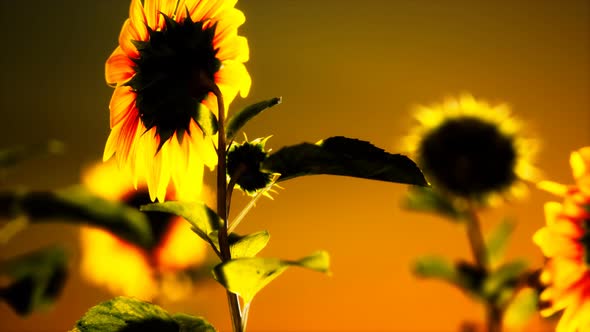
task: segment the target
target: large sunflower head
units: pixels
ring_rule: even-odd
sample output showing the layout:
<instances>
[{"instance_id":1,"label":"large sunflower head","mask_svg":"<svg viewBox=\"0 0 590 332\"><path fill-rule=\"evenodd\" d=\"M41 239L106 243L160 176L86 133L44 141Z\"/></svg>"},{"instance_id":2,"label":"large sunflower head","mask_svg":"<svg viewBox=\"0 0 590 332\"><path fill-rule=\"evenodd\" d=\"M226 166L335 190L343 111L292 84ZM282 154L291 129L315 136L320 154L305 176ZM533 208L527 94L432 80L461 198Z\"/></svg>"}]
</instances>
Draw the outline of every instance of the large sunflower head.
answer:
<instances>
[{"instance_id":1,"label":"large sunflower head","mask_svg":"<svg viewBox=\"0 0 590 332\"><path fill-rule=\"evenodd\" d=\"M182 270L202 264L206 258L207 248L190 229L190 225L180 217L158 212L145 212L154 238L154 245L148 248L139 247L101 229L85 227L81 230L81 268L83 276L91 282L105 287L114 293L150 300L158 294L161 287L167 287L160 282L174 279ZM140 182L137 190L114 162L97 164L85 171L82 182L92 192L106 199L123 202L134 208L151 202L145 182ZM166 198L171 200L178 197L170 189Z\"/></svg>"},{"instance_id":2,"label":"large sunflower head","mask_svg":"<svg viewBox=\"0 0 590 332\"><path fill-rule=\"evenodd\" d=\"M246 38L237 35L237 28L245 22L244 14L234 7L237 0L131 0L130 16L124 23L119 38L119 45L106 62L106 81L115 88L110 104L110 132L102 159L106 160L115 155L120 165L130 170L137 183L137 178L146 178L151 200L164 200L171 178L177 190L197 196L201 185L204 164L213 167L216 162L216 155L211 141L205 141L197 120L199 108L204 108L218 114L218 106L214 92L218 88L223 97L224 111L238 93L244 98L248 93L252 82L244 64L250 55Z\"/></svg>"},{"instance_id":3,"label":"large sunflower head","mask_svg":"<svg viewBox=\"0 0 590 332\"><path fill-rule=\"evenodd\" d=\"M471 95L463 95L458 98L448 98L443 103L426 107L422 106L417 108L415 116L419 123L405 139L406 148L414 155L416 160L431 182L440 189L462 199L467 199L484 203L488 203L508 193L519 195L525 188L521 180L534 180L538 172L531 164L531 160L536 151L536 142L520 136L521 127L518 121L512 117L507 105L492 106L485 102L476 100Z\"/></svg>"},{"instance_id":4,"label":"large sunflower head","mask_svg":"<svg viewBox=\"0 0 590 332\"><path fill-rule=\"evenodd\" d=\"M541 275L541 281L548 286L541 294L541 300L547 304L540 314L547 316L551 315L560 310L564 310L556 330L560 332L590 331L590 147L585 147L571 154L570 162L576 184L571 186L562 185L550 182L540 182L540 187L563 197L563 203L549 202L545 204L546 226L536 232L533 239L548 259Z\"/></svg>"}]
</instances>

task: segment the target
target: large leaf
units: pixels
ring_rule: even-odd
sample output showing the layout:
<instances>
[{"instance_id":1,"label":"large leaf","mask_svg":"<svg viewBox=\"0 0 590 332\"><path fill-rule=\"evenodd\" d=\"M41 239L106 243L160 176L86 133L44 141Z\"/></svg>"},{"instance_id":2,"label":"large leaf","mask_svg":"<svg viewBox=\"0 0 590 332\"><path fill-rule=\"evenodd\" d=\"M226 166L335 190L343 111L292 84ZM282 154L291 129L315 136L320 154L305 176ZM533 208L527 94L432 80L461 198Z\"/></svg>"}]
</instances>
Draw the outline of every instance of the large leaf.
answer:
<instances>
[{"instance_id":1,"label":"large leaf","mask_svg":"<svg viewBox=\"0 0 590 332\"><path fill-rule=\"evenodd\" d=\"M325 273L329 273L329 255L324 251L320 251L296 261L288 261L275 258L260 258L258 257L234 259L220 264L213 269L214 278L230 291L241 296L246 303L251 302L255 295L263 288L282 273L290 266L297 266L306 268Z\"/></svg>"},{"instance_id":2,"label":"large leaf","mask_svg":"<svg viewBox=\"0 0 590 332\"><path fill-rule=\"evenodd\" d=\"M281 97L276 97L271 99L259 102L248 106L236 113L228 119L226 129L226 136L228 140L233 139L237 133L247 122L260 113L268 108L272 107L281 103L282 100Z\"/></svg>"},{"instance_id":3,"label":"large leaf","mask_svg":"<svg viewBox=\"0 0 590 332\"><path fill-rule=\"evenodd\" d=\"M515 227L514 223L507 220L503 220L503 221L499 223L486 239L486 247L488 259L492 264L496 264L498 262L503 258L509 238L513 231Z\"/></svg>"},{"instance_id":4,"label":"large leaf","mask_svg":"<svg viewBox=\"0 0 590 332\"><path fill-rule=\"evenodd\" d=\"M0 275L10 280L9 285L0 289L0 297L5 301L20 315L25 315L30 313L37 309L41 309L53 303L62 291L67 275L67 256L65 250L59 247L48 247L27 254L22 256L12 258L6 261L0 263Z\"/></svg>"},{"instance_id":5,"label":"large leaf","mask_svg":"<svg viewBox=\"0 0 590 332\"><path fill-rule=\"evenodd\" d=\"M170 332L212 332L216 331L213 326L201 317L195 317L183 314L171 315L157 305L131 298L122 297L118 297L99 304L91 308L76 324L71 332L138 332L147 331Z\"/></svg>"},{"instance_id":6,"label":"large leaf","mask_svg":"<svg viewBox=\"0 0 590 332\"><path fill-rule=\"evenodd\" d=\"M59 154L64 152L64 146L62 142L55 140L51 140L45 143L29 145L24 145L0 149L0 168L4 168L13 166L26 159L35 156L45 154Z\"/></svg>"},{"instance_id":7,"label":"large leaf","mask_svg":"<svg viewBox=\"0 0 590 332\"><path fill-rule=\"evenodd\" d=\"M331 137L316 144L304 143L283 148L268 157L263 164L263 168L271 172L281 174L279 182L300 176L325 174L346 176L399 183L411 184L424 186L428 185L422 173L413 161L404 155L388 153L368 142L344 137Z\"/></svg>"},{"instance_id":8,"label":"large leaf","mask_svg":"<svg viewBox=\"0 0 590 332\"><path fill-rule=\"evenodd\" d=\"M121 203L106 200L91 193L79 186L69 188L57 191L18 192L0 192L0 216L12 218L24 214L28 216L32 222L40 222L53 221L82 223L100 227L132 243L148 248L152 244L153 239L146 216L137 210Z\"/></svg>"},{"instance_id":9,"label":"large leaf","mask_svg":"<svg viewBox=\"0 0 590 332\"><path fill-rule=\"evenodd\" d=\"M461 211L458 210L449 199L432 188L415 186L409 190L402 204L404 208L416 211L438 214L446 217L453 221L459 221L463 219L464 215Z\"/></svg>"},{"instance_id":10,"label":"large leaf","mask_svg":"<svg viewBox=\"0 0 590 332\"><path fill-rule=\"evenodd\" d=\"M210 237L211 233L219 229L222 222L218 215L203 202L166 201L166 202L148 204L140 207L140 211L156 211L170 213L185 218L192 226L192 228L200 237L209 242L214 237Z\"/></svg>"}]
</instances>

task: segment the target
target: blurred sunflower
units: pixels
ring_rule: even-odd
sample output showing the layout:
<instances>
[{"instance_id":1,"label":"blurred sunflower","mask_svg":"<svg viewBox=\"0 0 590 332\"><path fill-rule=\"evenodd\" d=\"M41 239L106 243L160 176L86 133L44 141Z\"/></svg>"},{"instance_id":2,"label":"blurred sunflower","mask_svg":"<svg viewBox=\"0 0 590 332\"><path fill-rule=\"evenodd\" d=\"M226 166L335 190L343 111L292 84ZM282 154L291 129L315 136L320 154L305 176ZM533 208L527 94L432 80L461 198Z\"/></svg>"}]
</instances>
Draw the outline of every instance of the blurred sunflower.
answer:
<instances>
[{"instance_id":1,"label":"blurred sunflower","mask_svg":"<svg viewBox=\"0 0 590 332\"><path fill-rule=\"evenodd\" d=\"M115 154L119 165L130 171L136 184L139 178L146 178L150 200L164 200L171 178L178 192L197 195L201 187L204 164L212 168L216 163L216 154L212 143L204 140L203 134L197 122L202 107L218 114L218 106L214 91L219 88L226 110L239 91L243 98L249 93L251 79L244 65L250 56L246 38L238 35L236 29L246 21L243 13L234 7L238 0L131 0L129 17L123 25L119 38L119 45L106 62L106 82L115 87L109 106L111 131L105 147L103 159L108 160Z\"/></svg>"},{"instance_id":2,"label":"blurred sunflower","mask_svg":"<svg viewBox=\"0 0 590 332\"><path fill-rule=\"evenodd\" d=\"M527 188L521 180L535 180L539 173L532 165L532 159L537 149L536 141L520 137L521 127L518 121L510 115L508 107L504 104L492 106L485 102L476 100L472 95L463 95L458 98L448 98L443 103L427 107L419 106L414 114L419 123L404 140L406 150L413 154L419 165L433 184L442 190L460 198L474 200L486 204L494 202L508 195L521 196Z\"/></svg>"},{"instance_id":3,"label":"blurred sunflower","mask_svg":"<svg viewBox=\"0 0 590 332\"><path fill-rule=\"evenodd\" d=\"M549 202L545 204L546 225L535 233L533 239L548 259L541 275L541 281L548 286L541 294L541 300L549 305L541 311L542 315L549 316L560 310L565 310L555 331L562 332L590 332L590 146L571 153L570 162L576 183L572 187L549 182L540 182L539 187L563 197L563 203Z\"/></svg>"},{"instance_id":4,"label":"blurred sunflower","mask_svg":"<svg viewBox=\"0 0 590 332\"><path fill-rule=\"evenodd\" d=\"M81 231L81 271L83 276L91 282L109 289L112 293L136 297L146 300L150 300L159 295L162 288L168 299L176 299L190 287L188 282L167 282L169 281L187 279L180 272L188 268L196 267L204 263L207 253L207 246L190 229L190 225L180 217L158 212L146 212L155 241L153 247L143 248L127 242L106 231L90 227L84 227ZM86 170L83 175L83 183L91 192L106 199L123 202L133 207L138 207L151 202L145 183L140 183L136 191L131 182L113 161L98 164ZM181 199L169 189L167 199Z\"/></svg>"}]
</instances>

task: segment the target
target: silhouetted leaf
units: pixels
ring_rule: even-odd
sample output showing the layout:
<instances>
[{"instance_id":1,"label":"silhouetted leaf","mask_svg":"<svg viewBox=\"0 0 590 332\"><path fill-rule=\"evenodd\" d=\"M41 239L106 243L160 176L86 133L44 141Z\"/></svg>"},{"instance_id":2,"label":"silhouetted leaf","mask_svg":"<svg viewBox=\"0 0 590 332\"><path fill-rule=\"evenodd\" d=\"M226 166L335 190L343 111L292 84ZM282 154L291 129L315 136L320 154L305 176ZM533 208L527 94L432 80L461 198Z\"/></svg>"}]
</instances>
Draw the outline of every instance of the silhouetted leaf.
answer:
<instances>
[{"instance_id":1,"label":"silhouetted leaf","mask_svg":"<svg viewBox=\"0 0 590 332\"><path fill-rule=\"evenodd\" d=\"M65 250L59 247L48 247L17 257L12 258L6 261L0 263L0 275L6 277L11 280L8 286L0 289L0 297L5 301L20 315L25 315L29 314L35 310L44 308L53 303L62 291L67 275L67 256Z\"/></svg>"},{"instance_id":2,"label":"silhouetted leaf","mask_svg":"<svg viewBox=\"0 0 590 332\"><path fill-rule=\"evenodd\" d=\"M428 185L422 173L413 161L404 155L388 153L381 149L374 146L368 142L344 137L331 137L316 144L304 143L283 148L269 156L263 164L263 169L275 173L280 173L281 176L278 181L282 181L301 176L325 174L347 176L368 179L425 186Z\"/></svg>"},{"instance_id":3,"label":"silhouetted leaf","mask_svg":"<svg viewBox=\"0 0 590 332\"><path fill-rule=\"evenodd\" d=\"M409 190L402 204L403 207L410 210L438 214L446 217L453 221L458 221L462 220L464 216L462 212L455 208L452 202L432 188L426 187L419 187L415 186Z\"/></svg>"},{"instance_id":4,"label":"silhouetted leaf","mask_svg":"<svg viewBox=\"0 0 590 332\"><path fill-rule=\"evenodd\" d=\"M281 103L282 100L281 97L276 97L271 99L259 102L248 106L236 113L228 119L226 127L226 136L228 140L233 139L237 133L247 122L260 113L268 108L272 107Z\"/></svg>"},{"instance_id":5,"label":"silhouetted leaf","mask_svg":"<svg viewBox=\"0 0 590 332\"><path fill-rule=\"evenodd\" d=\"M91 308L76 324L72 332L140 332L147 331L170 332L212 332L216 331L214 327L201 317L195 317L184 314L171 315L157 305L131 298L122 297L118 297L99 304Z\"/></svg>"},{"instance_id":6,"label":"silhouetted leaf","mask_svg":"<svg viewBox=\"0 0 590 332\"><path fill-rule=\"evenodd\" d=\"M219 229L222 222L218 215L203 202L166 201L166 202L148 204L140 207L140 211L156 211L170 213L182 217L188 221L192 226L193 231L207 242L214 237L210 234Z\"/></svg>"},{"instance_id":7,"label":"silhouetted leaf","mask_svg":"<svg viewBox=\"0 0 590 332\"><path fill-rule=\"evenodd\" d=\"M218 265L213 269L214 278L230 291L241 296L246 303L251 302L254 296L263 288L282 273L290 266L297 266L306 268L325 273L329 273L329 257L326 251L319 251L311 255L303 258L297 261L288 261L275 258L260 258L258 257L233 259Z\"/></svg>"},{"instance_id":8,"label":"silhouetted leaf","mask_svg":"<svg viewBox=\"0 0 590 332\"><path fill-rule=\"evenodd\" d=\"M0 149L0 168L6 168L15 165L24 160L38 155L49 154L59 154L64 152L64 146L62 142L55 140L51 140L40 144L24 145Z\"/></svg>"},{"instance_id":9,"label":"silhouetted leaf","mask_svg":"<svg viewBox=\"0 0 590 332\"><path fill-rule=\"evenodd\" d=\"M0 216L13 218L23 214L28 216L33 223L51 221L87 224L102 228L130 242L143 247L150 247L153 239L146 216L134 208L129 207L121 203L107 200L90 193L82 187L77 186L55 191L19 192L0 192Z\"/></svg>"},{"instance_id":10,"label":"silhouetted leaf","mask_svg":"<svg viewBox=\"0 0 590 332\"><path fill-rule=\"evenodd\" d=\"M515 227L514 223L507 220L503 220L503 221L499 223L487 238L486 245L488 260L493 264L495 264L503 258L506 247L509 239Z\"/></svg>"}]
</instances>

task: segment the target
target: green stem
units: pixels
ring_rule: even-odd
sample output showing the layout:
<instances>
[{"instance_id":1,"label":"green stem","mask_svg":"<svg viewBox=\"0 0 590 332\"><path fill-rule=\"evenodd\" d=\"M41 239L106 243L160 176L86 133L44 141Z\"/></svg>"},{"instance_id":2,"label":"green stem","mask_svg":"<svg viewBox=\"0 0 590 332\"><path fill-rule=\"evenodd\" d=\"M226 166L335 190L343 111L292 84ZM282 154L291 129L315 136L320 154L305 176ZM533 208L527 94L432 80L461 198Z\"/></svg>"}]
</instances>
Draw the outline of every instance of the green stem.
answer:
<instances>
[{"instance_id":1,"label":"green stem","mask_svg":"<svg viewBox=\"0 0 590 332\"><path fill-rule=\"evenodd\" d=\"M466 225L467 230L467 234L472 253L474 257L477 266L483 269L487 272L488 266L487 252L484 239L481 231L480 222L474 207L470 205L468 212L468 217Z\"/></svg>"},{"instance_id":2,"label":"green stem","mask_svg":"<svg viewBox=\"0 0 590 332\"><path fill-rule=\"evenodd\" d=\"M223 97L218 87L213 84L213 92L217 98L218 110L218 143L217 150L218 156L217 179L217 213L222 220L222 224L218 233L218 239L221 256L221 260L224 262L231 260L231 255L228 238L227 225L227 179L226 174L227 170L226 163L225 119L225 111ZM235 332L243 332L242 320L238 296L228 290L227 295L233 330Z\"/></svg>"},{"instance_id":3,"label":"green stem","mask_svg":"<svg viewBox=\"0 0 590 332\"><path fill-rule=\"evenodd\" d=\"M467 213L468 217L466 222L467 234L472 253L477 267L481 269L487 278L490 269L486 246L481 228L480 221L473 204L470 204ZM503 309L491 301L486 303L486 322L487 332L502 332L502 325Z\"/></svg>"}]
</instances>

